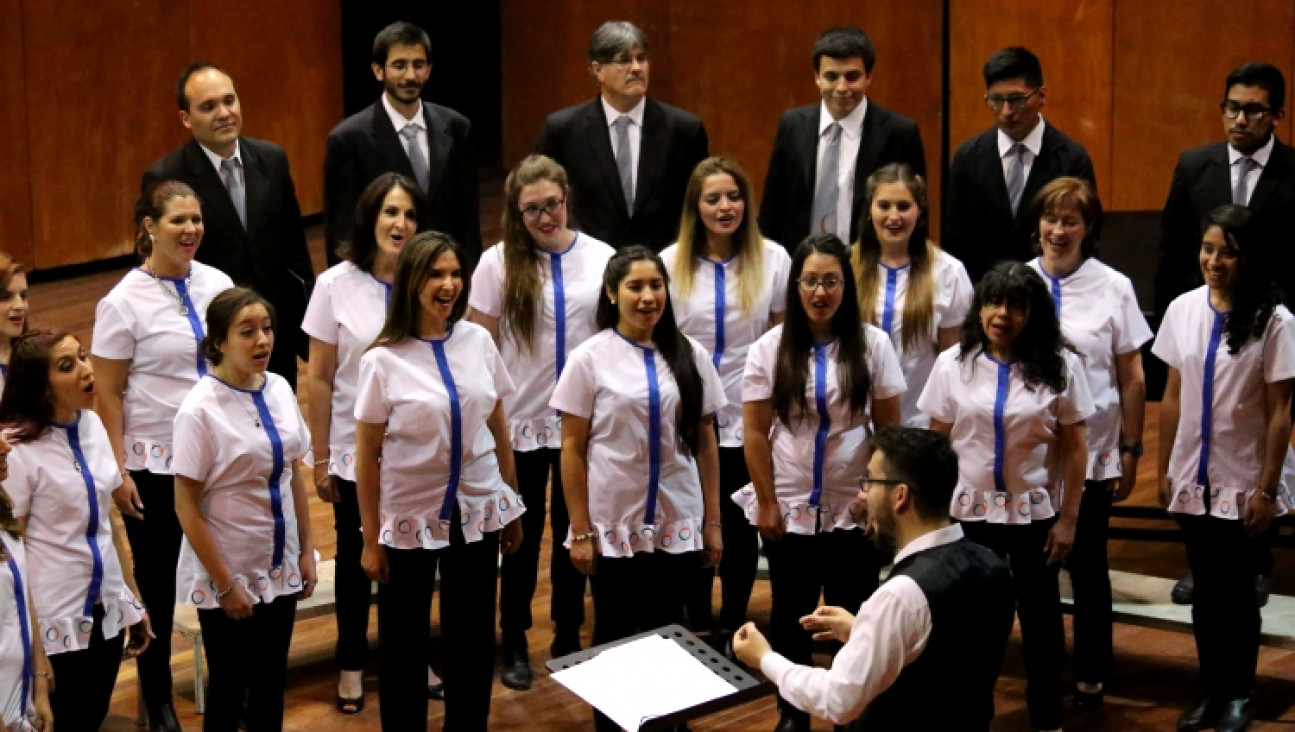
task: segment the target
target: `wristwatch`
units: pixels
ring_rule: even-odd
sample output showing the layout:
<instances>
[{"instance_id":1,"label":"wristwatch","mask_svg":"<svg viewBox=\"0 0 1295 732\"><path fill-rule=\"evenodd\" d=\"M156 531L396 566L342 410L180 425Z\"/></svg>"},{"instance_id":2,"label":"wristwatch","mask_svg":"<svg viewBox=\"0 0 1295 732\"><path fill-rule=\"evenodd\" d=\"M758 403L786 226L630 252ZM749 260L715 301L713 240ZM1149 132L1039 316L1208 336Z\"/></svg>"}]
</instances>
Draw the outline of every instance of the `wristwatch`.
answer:
<instances>
[{"instance_id":1,"label":"wristwatch","mask_svg":"<svg viewBox=\"0 0 1295 732\"><path fill-rule=\"evenodd\" d=\"M1130 454L1136 458L1141 458L1144 453L1144 449L1142 443L1134 443L1136 444L1121 445L1118 451L1122 454Z\"/></svg>"}]
</instances>

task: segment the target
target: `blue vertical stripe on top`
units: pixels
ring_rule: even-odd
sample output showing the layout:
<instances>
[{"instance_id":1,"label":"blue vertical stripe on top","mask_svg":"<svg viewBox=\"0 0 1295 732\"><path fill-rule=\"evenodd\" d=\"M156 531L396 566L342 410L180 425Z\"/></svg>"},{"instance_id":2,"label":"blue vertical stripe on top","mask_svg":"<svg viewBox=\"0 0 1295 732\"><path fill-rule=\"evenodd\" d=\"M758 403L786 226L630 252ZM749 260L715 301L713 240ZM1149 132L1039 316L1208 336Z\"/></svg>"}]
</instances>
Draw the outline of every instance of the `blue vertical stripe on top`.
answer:
<instances>
[{"instance_id":1,"label":"blue vertical stripe on top","mask_svg":"<svg viewBox=\"0 0 1295 732\"><path fill-rule=\"evenodd\" d=\"M384 281L371 274L370 275L374 280L376 282L384 288L385 300L385 306L389 311L392 292L392 284Z\"/></svg>"},{"instance_id":2,"label":"blue vertical stripe on top","mask_svg":"<svg viewBox=\"0 0 1295 732\"><path fill-rule=\"evenodd\" d=\"M100 522L97 490L93 476L80 443L79 434L79 421L80 415L78 411L77 420L69 425L56 425L66 431L69 445L78 471L81 475L87 494L87 501L89 517L85 536L92 556L92 571L84 608L84 616L93 617L94 608L100 599L104 567L97 536Z\"/></svg>"},{"instance_id":3,"label":"blue vertical stripe on top","mask_svg":"<svg viewBox=\"0 0 1295 732\"><path fill-rule=\"evenodd\" d=\"M617 330L612 331L627 343L643 353L645 372L648 389L648 428L649 470L645 516L645 524L654 526L661 465L661 421L660 388L657 368L655 362L656 350L639 344L629 339Z\"/></svg>"},{"instance_id":4,"label":"blue vertical stripe on top","mask_svg":"<svg viewBox=\"0 0 1295 732\"><path fill-rule=\"evenodd\" d=\"M706 260L714 266L714 304L715 338L714 351L712 355L712 361L715 368L719 369L725 347L725 341L726 275L725 266L728 260L722 262L711 260Z\"/></svg>"},{"instance_id":5,"label":"blue vertical stripe on top","mask_svg":"<svg viewBox=\"0 0 1295 732\"><path fill-rule=\"evenodd\" d=\"M30 685L33 678L33 654L30 622L28 616L25 591L20 572L14 557L8 556L8 565L13 578L15 600L23 650L23 658L21 688L20 717L26 717L27 702L30 697Z\"/></svg>"},{"instance_id":6,"label":"blue vertical stripe on top","mask_svg":"<svg viewBox=\"0 0 1295 732\"><path fill-rule=\"evenodd\" d=\"M886 285L881 325L882 329L888 336L892 335L899 272L911 265L906 265L894 268L881 264L886 272Z\"/></svg>"},{"instance_id":7,"label":"blue vertical stripe on top","mask_svg":"<svg viewBox=\"0 0 1295 732\"><path fill-rule=\"evenodd\" d=\"M187 318L195 339L196 366L199 377L206 375L206 362L201 352L201 343L204 337L204 329L202 320L193 303L184 278L175 278L159 277L172 282L185 309Z\"/></svg>"},{"instance_id":8,"label":"blue vertical stripe on top","mask_svg":"<svg viewBox=\"0 0 1295 732\"><path fill-rule=\"evenodd\" d=\"M826 349L830 342L814 343L814 383L815 405L819 421L815 436L813 463L813 486L809 501L809 505L817 507L820 503L823 490L823 471L825 459L826 442L831 423L827 405L826 384L826 368L827 364Z\"/></svg>"},{"instance_id":9,"label":"blue vertical stripe on top","mask_svg":"<svg viewBox=\"0 0 1295 732\"><path fill-rule=\"evenodd\" d=\"M249 392L253 399L263 427L271 444L272 452L272 469L268 484L274 528L274 534L271 566L276 568L282 566L286 537L286 528L280 484L285 463L283 443L265 399L264 382L260 390Z\"/></svg>"},{"instance_id":10,"label":"blue vertical stripe on top","mask_svg":"<svg viewBox=\"0 0 1295 732\"><path fill-rule=\"evenodd\" d=\"M555 379L561 376L565 366L567 356L566 349L566 310L564 280L561 253L550 252L551 275L553 283L556 344L556 364Z\"/></svg>"},{"instance_id":11,"label":"blue vertical stripe on top","mask_svg":"<svg viewBox=\"0 0 1295 732\"><path fill-rule=\"evenodd\" d=\"M449 521L454 508L461 475L463 446L461 404L459 396L443 345L452 334L452 329L445 339L429 341L435 356L440 375L450 403L451 419L450 473L445 497L439 513L439 520Z\"/></svg>"},{"instance_id":12,"label":"blue vertical stripe on top","mask_svg":"<svg viewBox=\"0 0 1295 732\"><path fill-rule=\"evenodd\" d=\"M1006 440L1004 415L1006 403L1009 391L1011 364L998 362L985 354L987 358L997 365L998 377L993 414L994 438L994 456L993 473L996 490L1004 492L1008 490L1004 477L1005 447Z\"/></svg>"},{"instance_id":13,"label":"blue vertical stripe on top","mask_svg":"<svg viewBox=\"0 0 1295 732\"><path fill-rule=\"evenodd\" d=\"M1050 282L1050 291L1054 305L1054 311L1059 320L1061 316L1062 300L1062 282L1061 278L1053 276L1044 272L1045 278ZM1041 265L1039 270L1043 271Z\"/></svg>"},{"instance_id":14,"label":"blue vertical stripe on top","mask_svg":"<svg viewBox=\"0 0 1295 732\"><path fill-rule=\"evenodd\" d=\"M1202 391L1201 432L1201 447L1198 461L1197 486L1209 486L1208 471L1209 457L1212 435L1213 389L1216 370L1216 356L1220 343L1226 314L1213 309L1212 303L1210 308L1214 315L1207 351L1205 355Z\"/></svg>"}]
</instances>

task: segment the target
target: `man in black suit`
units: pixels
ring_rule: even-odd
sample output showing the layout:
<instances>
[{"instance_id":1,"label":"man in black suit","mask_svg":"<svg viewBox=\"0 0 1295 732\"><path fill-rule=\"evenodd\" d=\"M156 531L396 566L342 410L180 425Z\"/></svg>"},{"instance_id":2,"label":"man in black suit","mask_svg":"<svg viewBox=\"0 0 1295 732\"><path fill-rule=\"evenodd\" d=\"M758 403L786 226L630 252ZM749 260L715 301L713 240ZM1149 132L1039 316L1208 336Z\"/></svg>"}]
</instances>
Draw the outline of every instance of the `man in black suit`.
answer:
<instances>
[{"instance_id":1,"label":"man in black suit","mask_svg":"<svg viewBox=\"0 0 1295 732\"><path fill-rule=\"evenodd\" d=\"M301 213L285 150L275 143L241 136L242 117L240 103L231 78L211 62L197 62L185 68L176 87L180 122L192 132L192 140L153 163L143 174L142 188L156 181L179 180L189 185L201 199L205 233L196 259L226 273L236 284L253 288L275 305L277 340L268 368L286 379L295 391L298 357L307 358L307 339L300 326L315 278L301 219Z\"/></svg>"},{"instance_id":2,"label":"man in black suit","mask_svg":"<svg viewBox=\"0 0 1295 732\"><path fill-rule=\"evenodd\" d=\"M810 234L834 233L846 241L856 241L865 207L866 180L877 169L889 163L906 163L916 172L925 176L926 167L923 146L915 121L882 108L866 96L876 58L873 42L860 28L842 27L825 30L816 40L813 56L816 83L822 98L820 103L788 110L781 117L766 178L758 222L763 235L791 249Z\"/></svg>"},{"instance_id":3,"label":"man in black suit","mask_svg":"<svg viewBox=\"0 0 1295 732\"><path fill-rule=\"evenodd\" d=\"M1086 149L1043 120L1039 114L1047 98L1038 57L1023 47L1001 49L986 62L983 72L987 90L984 97L997 126L961 144L950 162L943 208L941 243L946 251L961 259L974 283L999 260L1027 261L1035 256L1030 239L1035 223L1029 212L1030 202L1039 189L1055 178L1069 176L1084 178L1096 190L1093 166Z\"/></svg>"},{"instance_id":4,"label":"man in black suit","mask_svg":"<svg viewBox=\"0 0 1295 732\"><path fill-rule=\"evenodd\" d=\"M430 212L419 212L421 220L430 221L430 228L450 234L465 250L472 263L481 255L477 162L468 119L454 110L419 99L431 71L431 41L425 30L406 22L395 22L376 34L371 69L384 88L380 100L338 124L328 135L324 165L324 208L327 251L330 266L338 261L338 246L350 237L356 204L365 187L380 174L394 171L420 183L430 203Z\"/></svg>"},{"instance_id":5,"label":"man in black suit","mask_svg":"<svg viewBox=\"0 0 1295 732\"><path fill-rule=\"evenodd\" d=\"M566 168L572 190L572 212L582 231L617 248L640 243L658 251L674 241L682 209L686 187L695 165L708 156L708 137L701 120L693 114L647 97L649 74L649 44L642 31L627 21L608 21L591 36L588 52L589 70L599 84L600 94L592 100L554 113L547 118L535 150L554 159Z\"/></svg>"}]
</instances>

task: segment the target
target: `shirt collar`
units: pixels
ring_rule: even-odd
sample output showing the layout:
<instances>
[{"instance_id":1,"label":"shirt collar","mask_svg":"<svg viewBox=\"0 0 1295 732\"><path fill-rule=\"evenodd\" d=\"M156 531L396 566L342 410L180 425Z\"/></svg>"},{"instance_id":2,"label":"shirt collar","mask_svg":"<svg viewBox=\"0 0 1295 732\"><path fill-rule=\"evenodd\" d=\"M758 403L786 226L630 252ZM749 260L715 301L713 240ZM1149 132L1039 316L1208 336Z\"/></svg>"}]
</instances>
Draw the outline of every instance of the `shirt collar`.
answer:
<instances>
[{"instance_id":1,"label":"shirt collar","mask_svg":"<svg viewBox=\"0 0 1295 732\"><path fill-rule=\"evenodd\" d=\"M904 559L919 552L954 542L963 538L964 534L961 525L956 523L946 527L926 533L911 541L900 550L894 557L894 564L898 564Z\"/></svg>"},{"instance_id":2,"label":"shirt collar","mask_svg":"<svg viewBox=\"0 0 1295 732\"><path fill-rule=\"evenodd\" d=\"M411 119L406 119L403 114L396 110L389 100L384 92L381 96L381 101L383 106L390 118L395 131L399 134L408 124L413 124L425 131L428 129L424 118L424 110L420 101L417 114Z\"/></svg>"},{"instance_id":3,"label":"shirt collar","mask_svg":"<svg viewBox=\"0 0 1295 732\"><path fill-rule=\"evenodd\" d=\"M628 116L632 122L642 128L646 101L646 95L628 112L623 114L609 103L606 98L600 95L600 100L607 122L608 127L611 127L620 116Z\"/></svg>"},{"instance_id":4,"label":"shirt collar","mask_svg":"<svg viewBox=\"0 0 1295 732\"><path fill-rule=\"evenodd\" d=\"M224 159L219 155L199 142L200 147L217 171L221 172L221 165ZM238 166L242 166L240 141L236 140L235 148L233 153L229 158L238 162Z\"/></svg>"},{"instance_id":5,"label":"shirt collar","mask_svg":"<svg viewBox=\"0 0 1295 732\"><path fill-rule=\"evenodd\" d=\"M843 132L853 138L861 136L863 121L865 117L868 105L868 100L866 96L853 111L840 121ZM819 127L818 131L820 138L830 125L836 121L828 110L825 102L820 102L820 108Z\"/></svg>"},{"instance_id":6,"label":"shirt collar","mask_svg":"<svg viewBox=\"0 0 1295 732\"><path fill-rule=\"evenodd\" d=\"M1044 132L1046 125L1044 119L1040 116L1038 124L1021 142L1036 158L1040 154ZM998 149L1000 157L1005 157L1012 148L1017 143L999 128L997 135Z\"/></svg>"},{"instance_id":7,"label":"shirt collar","mask_svg":"<svg viewBox=\"0 0 1295 732\"><path fill-rule=\"evenodd\" d=\"M1275 136L1270 134L1267 142L1251 155L1249 157L1261 167L1265 167L1270 157L1275 145ZM1229 144L1227 147L1229 159L1229 166L1235 165L1244 155Z\"/></svg>"}]
</instances>

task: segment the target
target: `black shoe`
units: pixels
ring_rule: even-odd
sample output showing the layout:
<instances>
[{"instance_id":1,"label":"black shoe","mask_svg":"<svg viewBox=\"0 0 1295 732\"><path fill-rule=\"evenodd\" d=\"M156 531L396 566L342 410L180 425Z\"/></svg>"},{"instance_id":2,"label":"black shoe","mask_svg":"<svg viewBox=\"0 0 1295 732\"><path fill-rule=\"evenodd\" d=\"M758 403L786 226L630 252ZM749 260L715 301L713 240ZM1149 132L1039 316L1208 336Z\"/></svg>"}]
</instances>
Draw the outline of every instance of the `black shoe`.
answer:
<instances>
[{"instance_id":1,"label":"black shoe","mask_svg":"<svg viewBox=\"0 0 1295 732\"><path fill-rule=\"evenodd\" d=\"M173 705L169 702L164 704L154 713L149 713L149 727L151 732L181 732L182 730L177 718Z\"/></svg>"},{"instance_id":2,"label":"black shoe","mask_svg":"<svg viewBox=\"0 0 1295 732\"><path fill-rule=\"evenodd\" d=\"M520 649L510 645L504 648L504 667L500 677L502 684L512 690L524 691L531 688L533 681L533 672L528 663L528 653L524 647Z\"/></svg>"},{"instance_id":3,"label":"black shoe","mask_svg":"<svg viewBox=\"0 0 1295 732\"><path fill-rule=\"evenodd\" d=\"M564 632L559 632L556 636L550 647L551 657L555 659L578 652L582 650L580 643L578 632L573 634Z\"/></svg>"},{"instance_id":4,"label":"black shoe","mask_svg":"<svg viewBox=\"0 0 1295 732\"><path fill-rule=\"evenodd\" d=\"M780 720L773 730L773 732L810 732L810 725L807 718L785 712L781 714Z\"/></svg>"},{"instance_id":5,"label":"black shoe","mask_svg":"<svg viewBox=\"0 0 1295 732\"><path fill-rule=\"evenodd\" d=\"M1215 726L1216 732L1239 732L1247 729L1253 717L1251 706L1248 698L1229 700L1223 707L1222 712L1219 716Z\"/></svg>"},{"instance_id":6,"label":"black shoe","mask_svg":"<svg viewBox=\"0 0 1295 732\"><path fill-rule=\"evenodd\" d=\"M1205 696L1192 708L1187 710L1181 714L1177 722L1177 729L1181 731L1200 730L1213 728L1219 719L1224 707L1224 703L1211 696Z\"/></svg>"},{"instance_id":7,"label":"black shoe","mask_svg":"<svg viewBox=\"0 0 1295 732\"><path fill-rule=\"evenodd\" d=\"M1270 588L1270 582L1268 577L1261 574L1256 576L1255 583L1255 591L1257 606L1261 608L1265 607L1269 600Z\"/></svg>"},{"instance_id":8,"label":"black shoe","mask_svg":"<svg viewBox=\"0 0 1295 732\"><path fill-rule=\"evenodd\" d=\"M1177 582L1171 591L1171 599L1174 604L1183 605L1191 605L1193 601L1194 589L1194 578L1190 573Z\"/></svg>"},{"instance_id":9,"label":"black shoe","mask_svg":"<svg viewBox=\"0 0 1295 732\"><path fill-rule=\"evenodd\" d=\"M1076 710L1087 711L1101 708L1104 704L1104 691L1100 690L1093 692L1086 692L1077 688L1074 693L1073 703Z\"/></svg>"},{"instance_id":10,"label":"black shoe","mask_svg":"<svg viewBox=\"0 0 1295 732\"><path fill-rule=\"evenodd\" d=\"M338 694L335 699L336 706L339 712L344 715L354 715L360 713L365 708L365 698L363 694L355 698L346 698Z\"/></svg>"}]
</instances>

